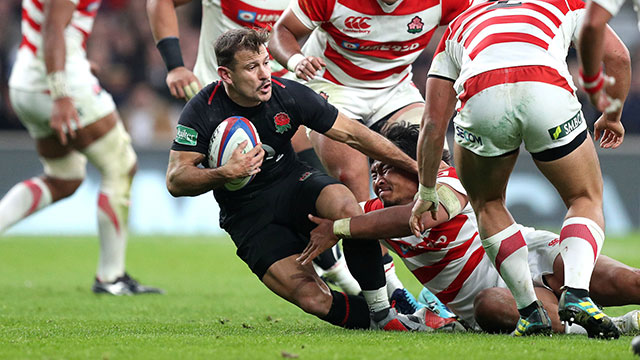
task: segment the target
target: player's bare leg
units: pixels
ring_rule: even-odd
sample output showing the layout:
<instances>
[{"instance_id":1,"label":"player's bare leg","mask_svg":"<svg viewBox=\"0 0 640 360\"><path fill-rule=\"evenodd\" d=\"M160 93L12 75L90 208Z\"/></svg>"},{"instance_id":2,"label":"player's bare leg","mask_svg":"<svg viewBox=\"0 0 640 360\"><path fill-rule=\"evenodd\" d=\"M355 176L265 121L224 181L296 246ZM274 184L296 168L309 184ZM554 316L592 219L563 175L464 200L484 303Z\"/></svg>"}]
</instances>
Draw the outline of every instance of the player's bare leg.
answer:
<instances>
[{"instance_id":1,"label":"player's bare leg","mask_svg":"<svg viewBox=\"0 0 640 360\"><path fill-rule=\"evenodd\" d=\"M607 316L599 310L589 297L589 284L595 263L600 252L604 241L604 219L602 207L602 179L599 163L591 137L587 134L586 140L570 153L562 158L548 162L534 161L539 169L556 188L568 209L560 236L560 251L564 264L564 291L560 299L559 307L560 317L563 321L576 322L587 330L590 337L613 338L619 337L619 331Z\"/></svg>"},{"instance_id":2,"label":"player's bare leg","mask_svg":"<svg viewBox=\"0 0 640 360\"><path fill-rule=\"evenodd\" d=\"M509 333L513 331L517 324L520 316L514 298L508 289L495 287L483 290L474 298L474 315L477 323L483 330L492 333ZM551 320L552 328L555 333L565 333L565 328L558 317L558 300L554 293L547 289L539 287L535 287L535 291L538 298L543 304Z\"/></svg>"},{"instance_id":3,"label":"player's bare leg","mask_svg":"<svg viewBox=\"0 0 640 360\"><path fill-rule=\"evenodd\" d=\"M507 182L515 164L518 155L517 151L500 156L488 158L479 156L467 150L456 144L455 161L460 179L468 193L469 199L477 217L479 231L485 251L511 291L515 299L520 316L515 335L529 335L534 333L550 331L551 327L550 320L537 300L531 277L528 262L528 250L522 234L505 205L505 195Z\"/></svg>"},{"instance_id":4,"label":"player's bare leg","mask_svg":"<svg viewBox=\"0 0 640 360\"><path fill-rule=\"evenodd\" d=\"M322 319L335 325L347 328L358 328L365 329L370 327L369 310L365 301L362 297L331 291L321 278L317 274L311 264L302 265L295 260L300 254L296 254L280 260L271 265L261 280L268 288L281 297L299 307L306 312L317 316Z\"/></svg>"}]
</instances>

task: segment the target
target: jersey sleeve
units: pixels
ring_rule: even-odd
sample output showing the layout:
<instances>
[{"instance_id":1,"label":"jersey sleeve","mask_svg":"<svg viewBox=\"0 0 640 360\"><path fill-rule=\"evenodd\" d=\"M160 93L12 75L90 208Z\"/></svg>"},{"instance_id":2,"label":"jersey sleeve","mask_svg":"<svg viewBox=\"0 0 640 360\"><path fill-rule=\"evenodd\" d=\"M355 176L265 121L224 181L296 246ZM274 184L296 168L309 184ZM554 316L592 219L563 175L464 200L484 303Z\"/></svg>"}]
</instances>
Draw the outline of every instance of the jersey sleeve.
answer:
<instances>
[{"instance_id":1,"label":"jersey sleeve","mask_svg":"<svg viewBox=\"0 0 640 360\"><path fill-rule=\"evenodd\" d=\"M363 203L361 203L361 207L362 207L365 213L367 213L384 208L384 206L382 202L379 198L374 198L376 199L371 199Z\"/></svg>"},{"instance_id":2,"label":"jersey sleeve","mask_svg":"<svg viewBox=\"0 0 640 360\"><path fill-rule=\"evenodd\" d=\"M448 185L456 191L464 195L467 195L466 191L462 185L461 181L460 181L454 168L452 167L447 169L439 172L437 176L436 182L441 184Z\"/></svg>"},{"instance_id":3,"label":"jersey sleeve","mask_svg":"<svg viewBox=\"0 0 640 360\"><path fill-rule=\"evenodd\" d=\"M471 0L441 0L441 14L440 25L447 25L456 17L470 6L472 2Z\"/></svg>"},{"instance_id":4,"label":"jersey sleeve","mask_svg":"<svg viewBox=\"0 0 640 360\"><path fill-rule=\"evenodd\" d=\"M450 33L450 29L448 28L441 39L433 58L428 74L428 76L438 77L448 79L454 81L457 79L460 73L460 66L451 55L451 51L448 47L448 41L453 42L453 40L448 40Z\"/></svg>"},{"instance_id":5,"label":"jersey sleeve","mask_svg":"<svg viewBox=\"0 0 640 360\"><path fill-rule=\"evenodd\" d=\"M298 109L301 124L322 134L332 128L338 116L338 110L324 98L305 85L292 81L288 81L287 86L289 94L293 99Z\"/></svg>"},{"instance_id":6,"label":"jersey sleeve","mask_svg":"<svg viewBox=\"0 0 640 360\"><path fill-rule=\"evenodd\" d=\"M201 95L205 92L201 92L199 95L187 103L180 115L176 129L176 135L170 150L197 152L208 155L208 149L211 136L207 136L208 133L205 119L202 118L201 114L205 113L203 106L207 105L202 103Z\"/></svg>"},{"instance_id":7,"label":"jersey sleeve","mask_svg":"<svg viewBox=\"0 0 640 360\"><path fill-rule=\"evenodd\" d=\"M597 4L603 8L613 16L615 16L619 11L626 0L593 0L593 2Z\"/></svg>"},{"instance_id":8,"label":"jersey sleeve","mask_svg":"<svg viewBox=\"0 0 640 360\"><path fill-rule=\"evenodd\" d=\"M303 25L310 29L314 29L324 22L329 21L331 15L335 4L335 0L292 0L289 7L293 13Z\"/></svg>"}]
</instances>

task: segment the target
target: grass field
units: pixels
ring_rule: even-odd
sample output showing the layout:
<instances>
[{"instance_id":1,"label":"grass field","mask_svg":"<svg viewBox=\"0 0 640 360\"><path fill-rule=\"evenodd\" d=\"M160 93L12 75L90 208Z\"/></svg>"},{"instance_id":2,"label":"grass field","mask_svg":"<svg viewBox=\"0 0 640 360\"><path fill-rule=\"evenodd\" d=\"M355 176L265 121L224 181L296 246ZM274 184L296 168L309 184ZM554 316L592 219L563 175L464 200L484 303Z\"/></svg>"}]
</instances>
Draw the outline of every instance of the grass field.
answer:
<instances>
[{"instance_id":1,"label":"grass field","mask_svg":"<svg viewBox=\"0 0 640 360\"><path fill-rule=\"evenodd\" d=\"M0 243L0 359L275 359L288 358L311 359L627 359L635 358L629 350L630 336L613 341L591 340L583 336L559 336L518 339L497 335L473 334L416 334L342 330L306 314L270 293L235 255L233 245L229 239L161 237L135 237L131 239L128 252L129 273L146 283L167 289L167 296L120 297L94 296L90 290L97 261L97 239L89 237L67 238L43 237L2 237ZM604 253L640 268L640 235L623 238L608 238ZM400 264L398 271L408 288L416 294L421 287ZM619 315L639 306L607 309L610 315Z\"/></svg>"}]
</instances>

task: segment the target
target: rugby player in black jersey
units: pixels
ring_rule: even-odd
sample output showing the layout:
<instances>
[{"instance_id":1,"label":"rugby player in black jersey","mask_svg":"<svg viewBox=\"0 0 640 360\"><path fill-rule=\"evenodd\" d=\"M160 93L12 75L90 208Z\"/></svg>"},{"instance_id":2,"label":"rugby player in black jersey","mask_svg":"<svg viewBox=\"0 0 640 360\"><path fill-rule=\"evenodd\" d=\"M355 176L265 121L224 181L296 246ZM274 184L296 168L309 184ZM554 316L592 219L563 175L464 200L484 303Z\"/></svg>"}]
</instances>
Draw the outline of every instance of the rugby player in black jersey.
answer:
<instances>
[{"instance_id":1,"label":"rugby player in black jersey","mask_svg":"<svg viewBox=\"0 0 640 360\"><path fill-rule=\"evenodd\" d=\"M171 149L167 175L167 186L172 196L195 196L212 190L220 208L220 226L229 233L237 248L237 254L269 289L286 300L330 323L348 328L371 328L389 330L429 330L417 316L399 314L389 306L379 244L375 242L345 240L343 246L349 268L362 287L364 298L331 291L315 272L310 264L302 265L297 260L307 243L314 224L306 218L309 213L334 220L359 215L362 211L355 198L346 186L298 161L289 141L299 126L304 125L334 140L345 143L373 158L414 173L418 171L416 163L387 140L358 122L350 120L312 90L296 82L271 77L265 33L245 28L227 31L214 43L220 81L208 85L186 105L179 119L179 131ZM245 154L241 153L246 143L241 143L226 164L217 168L208 168L207 159L211 135L220 123L231 116L241 116L251 120L262 142ZM227 181L256 174L252 181L239 191L228 191L223 186Z\"/></svg>"}]
</instances>

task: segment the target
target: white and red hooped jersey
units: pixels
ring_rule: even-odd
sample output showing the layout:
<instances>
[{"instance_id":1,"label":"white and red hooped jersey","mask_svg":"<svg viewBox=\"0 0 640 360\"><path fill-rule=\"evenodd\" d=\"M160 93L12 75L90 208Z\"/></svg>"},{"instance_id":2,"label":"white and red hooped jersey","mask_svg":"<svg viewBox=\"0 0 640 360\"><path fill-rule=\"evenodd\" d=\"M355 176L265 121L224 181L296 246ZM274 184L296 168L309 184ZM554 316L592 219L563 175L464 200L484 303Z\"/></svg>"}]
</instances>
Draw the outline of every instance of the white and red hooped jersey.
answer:
<instances>
[{"instance_id":1,"label":"white and red hooped jersey","mask_svg":"<svg viewBox=\"0 0 640 360\"><path fill-rule=\"evenodd\" d=\"M441 40L429 71L429 75L444 77L455 81L454 87L461 102L471 96L470 92L493 85L521 81L538 81L553 84L564 88L573 93L576 90L566 64L566 58L569 45L577 39L584 14L584 3L579 0L507 0L505 1L491 1L475 4L451 22ZM539 69L537 76L530 79L506 79L503 69L524 66L532 66Z\"/></svg>"},{"instance_id":2,"label":"white and red hooped jersey","mask_svg":"<svg viewBox=\"0 0 640 360\"><path fill-rule=\"evenodd\" d=\"M449 221L426 231L421 238L410 236L398 239L385 239L385 245L399 256L417 279L455 312L467 311L472 308L473 300L478 291L490 287L497 286L500 282L498 272L493 269L489 260L484 251L478 232L476 219L473 209L467 203L462 212ZM438 173L437 183L446 184L462 194L467 194L452 167ZM364 206L365 212L381 209L383 205L381 199L374 199L366 202Z\"/></svg>"},{"instance_id":3,"label":"white and red hooped jersey","mask_svg":"<svg viewBox=\"0 0 640 360\"><path fill-rule=\"evenodd\" d=\"M46 69L44 61L42 26L44 19L44 0L22 0L22 20L21 24L22 40L10 78L9 85L14 88L32 91L42 91L47 90L46 77ZM91 75L89 62L86 57L86 46L87 40L91 33L96 15L102 0L67 0L76 5L71 19L64 32L66 51L66 70L68 83L71 88L88 82L97 84L95 77Z\"/></svg>"},{"instance_id":4,"label":"white and red hooped jersey","mask_svg":"<svg viewBox=\"0 0 640 360\"><path fill-rule=\"evenodd\" d=\"M291 0L202 0L202 21L197 59L194 69L194 73L202 83L203 86L219 79L217 72L217 63L214 51L214 43L221 34L229 30L242 27L271 29ZM275 61L271 61L272 70L277 77L284 74L283 67Z\"/></svg>"},{"instance_id":5,"label":"white and red hooped jersey","mask_svg":"<svg viewBox=\"0 0 640 360\"><path fill-rule=\"evenodd\" d=\"M302 49L304 55L320 57L325 60L327 66L316 75L339 85L360 88L384 88L396 85L411 74L411 65L427 45L438 25L445 25L469 6L470 0L398 0L394 5L388 5L380 0L292 0L290 7L298 19L308 28L314 30Z\"/></svg>"}]
</instances>

